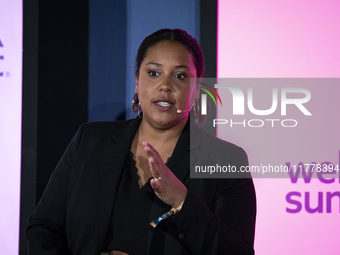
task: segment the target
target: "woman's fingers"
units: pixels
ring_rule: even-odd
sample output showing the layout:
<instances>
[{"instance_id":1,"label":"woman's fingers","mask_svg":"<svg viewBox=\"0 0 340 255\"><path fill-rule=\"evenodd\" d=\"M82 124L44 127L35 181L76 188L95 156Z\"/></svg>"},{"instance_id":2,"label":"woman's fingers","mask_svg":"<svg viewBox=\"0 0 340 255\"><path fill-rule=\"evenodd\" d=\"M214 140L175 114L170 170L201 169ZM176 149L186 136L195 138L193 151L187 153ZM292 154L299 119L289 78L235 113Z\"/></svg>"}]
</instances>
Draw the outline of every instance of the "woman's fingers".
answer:
<instances>
[{"instance_id":1,"label":"woman's fingers","mask_svg":"<svg viewBox=\"0 0 340 255\"><path fill-rule=\"evenodd\" d=\"M162 193L162 186L160 182L161 181L156 181L155 179L151 179L150 182L151 186L155 192L157 196L160 196Z\"/></svg>"},{"instance_id":2,"label":"woman's fingers","mask_svg":"<svg viewBox=\"0 0 340 255\"><path fill-rule=\"evenodd\" d=\"M156 195L165 203L174 207L179 205L186 197L187 193L187 189L181 181L177 179L177 178L171 171L164 163L161 157L155 148L148 143L143 141L144 149L149 157L148 162L151 173L153 177L150 181L151 186L154 190Z\"/></svg>"},{"instance_id":3,"label":"woman's fingers","mask_svg":"<svg viewBox=\"0 0 340 255\"><path fill-rule=\"evenodd\" d=\"M148 160L149 166L151 173L155 180L159 181L160 179L161 181L162 175L161 171L160 171L158 166L155 164L154 157L150 157Z\"/></svg>"},{"instance_id":4,"label":"woman's fingers","mask_svg":"<svg viewBox=\"0 0 340 255\"><path fill-rule=\"evenodd\" d=\"M160 170L159 172L159 168L156 164L153 157L151 157L148 159L149 167L153 177L150 181L151 186L154 190L157 196L161 196L162 192L162 179L163 175L162 174ZM164 180L163 181L164 183Z\"/></svg>"},{"instance_id":5,"label":"woman's fingers","mask_svg":"<svg viewBox=\"0 0 340 255\"><path fill-rule=\"evenodd\" d=\"M158 152L152 145L147 142L143 142L144 148L146 152L147 152L149 156L153 157L155 162L157 165L161 163L163 163L163 162Z\"/></svg>"},{"instance_id":6,"label":"woman's fingers","mask_svg":"<svg viewBox=\"0 0 340 255\"><path fill-rule=\"evenodd\" d=\"M143 142L144 148L147 153L149 156L149 157L148 161L150 170L154 178L157 180L160 178L162 178L162 173L164 173L164 168L166 167L162 159L157 151L149 143L145 142Z\"/></svg>"}]
</instances>

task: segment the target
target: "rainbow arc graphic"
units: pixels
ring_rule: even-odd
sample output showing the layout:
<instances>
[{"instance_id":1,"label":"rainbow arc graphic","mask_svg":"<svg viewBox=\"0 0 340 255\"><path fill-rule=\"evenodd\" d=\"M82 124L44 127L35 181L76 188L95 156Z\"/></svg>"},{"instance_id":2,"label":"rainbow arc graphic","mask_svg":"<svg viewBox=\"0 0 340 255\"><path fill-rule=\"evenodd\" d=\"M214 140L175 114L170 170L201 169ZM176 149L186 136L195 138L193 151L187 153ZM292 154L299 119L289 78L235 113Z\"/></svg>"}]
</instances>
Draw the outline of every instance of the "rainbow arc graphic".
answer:
<instances>
[{"instance_id":1,"label":"rainbow arc graphic","mask_svg":"<svg viewBox=\"0 0 340 255\"><path fill-rule=\"evenodd\" d=\"M206 88L197 87L197 89L199 89L205 92L207 94L202 94L201 97L201 114L203 115L207 115L207 95L209 95L212 99L215 105L216 108L217 104L217 103L214 96L213 95L214 94L215 94L219 101L222 107L222 101L219 95L215 89L211 86L207 84L201 82L197 82L197 83L205 86L208 88L207 90ZM214 93L212 94L209 90L208 90L209 89L212 91Z\"/></svg>"},{"instance_id":2,"label":"rainbow arc graphic","mask_svg":"<svg viewBox=\"0 0 340 255\"><path fill-rule=\"evenodd\" d=\"M220 97L216 90L211 86L207 84L200 82L196 82L198 83L205 86L211 90L217 97L222 107L222 102ZM198 87L197 88L207 93L212 99L215 105L216 107L217 105L216 101L215 99L211 92L204 88Z\"/></svg>"}]
</instances>

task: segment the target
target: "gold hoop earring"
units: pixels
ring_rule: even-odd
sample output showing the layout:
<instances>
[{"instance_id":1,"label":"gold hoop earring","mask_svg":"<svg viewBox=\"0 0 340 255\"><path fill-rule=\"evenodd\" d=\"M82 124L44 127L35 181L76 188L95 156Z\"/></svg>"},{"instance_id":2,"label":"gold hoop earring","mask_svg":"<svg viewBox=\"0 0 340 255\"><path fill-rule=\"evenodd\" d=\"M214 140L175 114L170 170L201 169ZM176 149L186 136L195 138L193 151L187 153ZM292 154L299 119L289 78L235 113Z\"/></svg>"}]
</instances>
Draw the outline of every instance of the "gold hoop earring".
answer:
<instances>
[{"instance_id":1,"label":"gold hoop earring","mask_svg":"<svg viewBox=\"0 0 340 255\"><path fill-rule=\"evenodd\" d=\"M193 107L194 117L197 118L196 109L196 102Z\"/></svg>"},{"instance_id":2,"label":"gold hoop earring","mask_svg":"<svg viewBox=\"0 0 340 255\"><path fill-rule=\"evenodd\" d=\"M198 118L199 116L199 112L200 108L199 105L198 100L196 100L193 107L194 115L195 118ZM196 110L197 107L197 112Z\"/></svg>"},{"instance_id":3,"label":"gold hoop earring","mask_svg":"<svg viewBox=\"0 0 340 255\"><path fill-rule=\"evenodd\" d=\"M142 115L141 117L140 113L138 109L138 114L139 118L143 119L142 118Z\"/></svg>"},{"instance_id":4,"label":"gold hoop earring","mask_svg":"<svg viewBox=\"0 0 340 255\"><path fill-rule=\"evenodd\" d=\"M132 110L136 113L137 111L139 116L139 110L141 109L141 105L139 101L138 94L139 93L135 93L135 94L132 101Z\"/></svg>"}]
</instances>

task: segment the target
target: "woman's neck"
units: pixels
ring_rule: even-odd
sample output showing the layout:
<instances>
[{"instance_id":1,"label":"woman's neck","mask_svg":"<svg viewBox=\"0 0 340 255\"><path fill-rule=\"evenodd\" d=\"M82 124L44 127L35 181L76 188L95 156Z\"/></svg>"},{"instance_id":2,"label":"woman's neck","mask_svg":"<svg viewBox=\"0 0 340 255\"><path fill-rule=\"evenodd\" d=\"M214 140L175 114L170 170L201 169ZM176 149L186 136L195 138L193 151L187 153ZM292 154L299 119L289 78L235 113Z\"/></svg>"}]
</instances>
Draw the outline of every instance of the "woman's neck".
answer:
<instances>
[{"instance_id":1,"label":"woman's neck","mask_svg":"<svg viewBox=\"0 0 340 255\"><path fill-rule=\"evenodd\" d=\"M142 120L138 130L138 142L140 143L144 141L146 141L153 145L156 149L158 149L162 147L168 147L167 144L175 146L186 124L186 122L181 122L178 124L170 128L166 129L159 129L155 128L145 121Z\"/></svg>"}]
</instances>

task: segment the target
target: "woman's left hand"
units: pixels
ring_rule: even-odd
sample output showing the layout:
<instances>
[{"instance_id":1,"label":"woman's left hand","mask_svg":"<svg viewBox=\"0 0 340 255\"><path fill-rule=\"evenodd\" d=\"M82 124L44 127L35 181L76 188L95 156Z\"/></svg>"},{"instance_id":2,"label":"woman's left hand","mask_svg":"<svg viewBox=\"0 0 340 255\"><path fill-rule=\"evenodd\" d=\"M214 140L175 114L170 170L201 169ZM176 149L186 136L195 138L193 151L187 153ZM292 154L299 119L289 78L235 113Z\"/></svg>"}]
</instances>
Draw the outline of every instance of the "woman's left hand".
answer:
<instances>
[{"instance_id":1,"label":"woman's left hand","mask_svg":"<svg viewBox=\"0 0 340 255\"><path fill-rule=\"evenodd\" d=\"M156 195L165 203L173 207L177 207L185 200L187 193L187 188L173 173L165 164L156 149L154 149L152 145L147 142L143 142L144 148L148 155L149 156L148 161L151 173L152 173L153 179L150 180L151 187L154 189Z\"/></svg>"}]
</instances>

